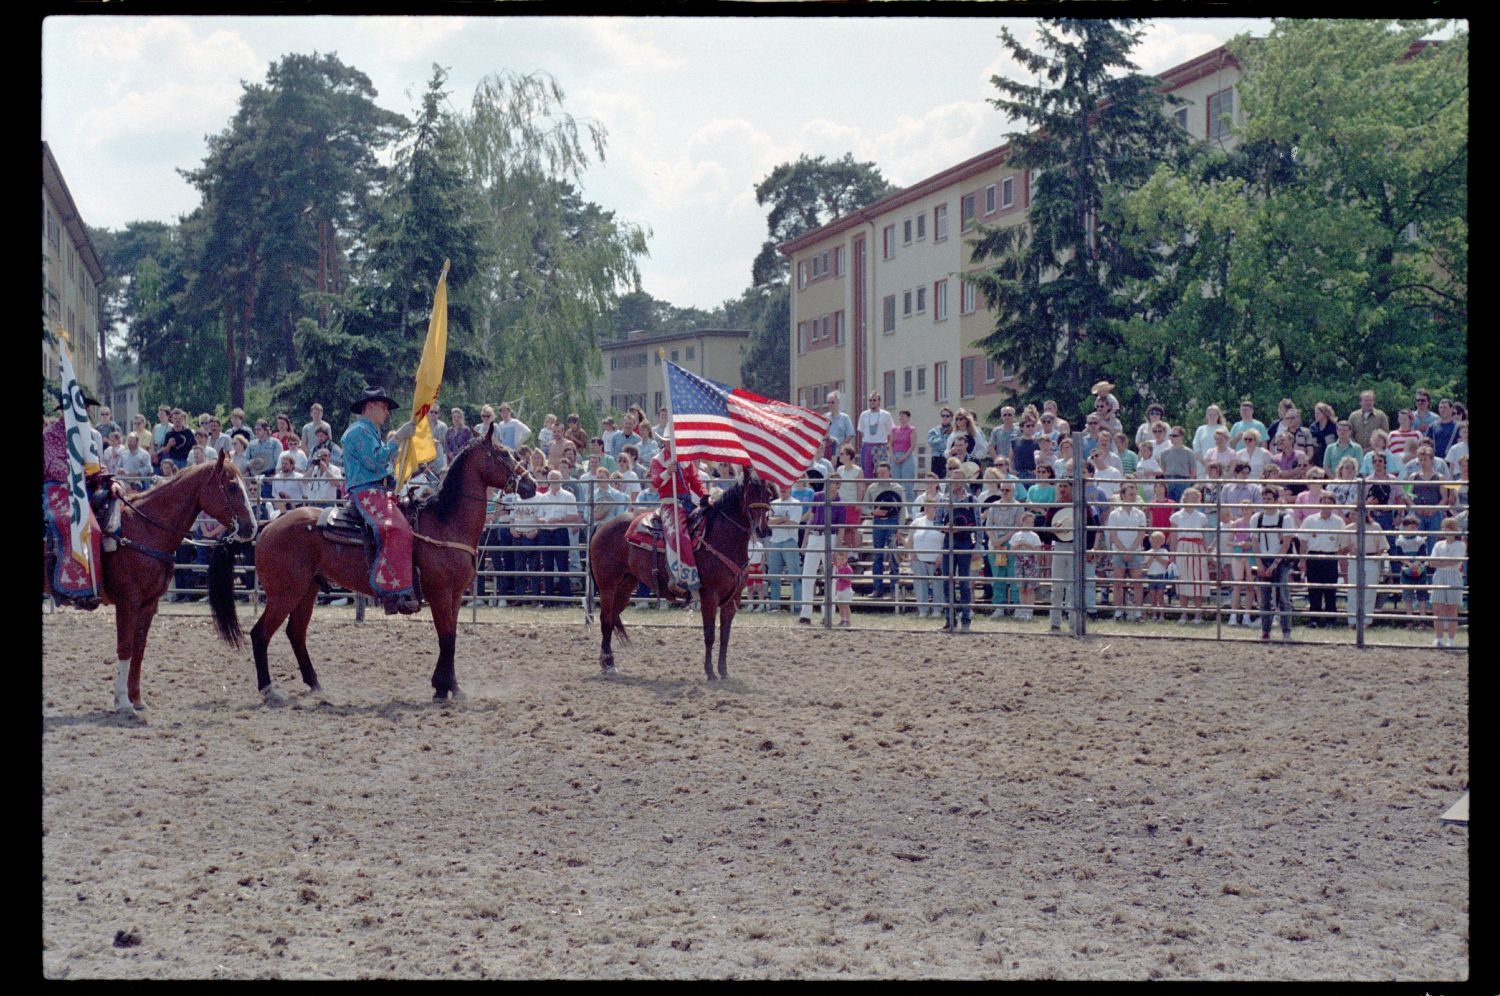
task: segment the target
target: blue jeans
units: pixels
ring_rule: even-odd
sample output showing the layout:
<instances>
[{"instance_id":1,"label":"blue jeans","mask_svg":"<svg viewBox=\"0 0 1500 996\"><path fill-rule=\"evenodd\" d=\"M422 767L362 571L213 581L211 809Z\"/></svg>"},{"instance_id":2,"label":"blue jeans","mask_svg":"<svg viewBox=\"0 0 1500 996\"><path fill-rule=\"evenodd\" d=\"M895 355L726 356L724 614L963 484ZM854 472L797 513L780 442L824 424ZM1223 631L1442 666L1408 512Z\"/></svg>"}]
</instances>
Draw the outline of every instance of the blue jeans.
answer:
<instances>
[{"instance_id":1,"label":"blue jeans","mask_svg":"<svg viewBox=\"0 0 1500 996\"><path fill-rule=\"evenodd\" d=\"M782 601L782 590L783 576L790 582L793 602L800 602L802 598L801 581L802 564L796 536L783 541L766 542L764 546L765 570L769 599L774 606Z\"/></svg>"},{"instance_id":2,"label":"blue jeans","mask_svg":"<svg viewBox=\"0 0 1500 996\"><path fill-rule=\"evenodd\" d=\"M944 599L947 604L945 610L946 621L951 628L955 623L955 615L964 626L969 625L971 620L972 583L970 580L972 551L960 550L948 556L944 565L947 575L943 584Z\"/></svg>"},{"instance_id":3,"label":"blue jeans","mask_svg":"<svg viewBox=\"0 0 1500 996\"><path fill-rule=\"evenodd\" d=\"M905 458L898 460L893 456L891 462L891 477L900 482L905 494L905 499L908 503L914 500L916 489L915 479L917 475L916 457L914 452L909 451Z\"/></svg>"},{"instance_id":4,"label":"blue jeans","mask_svg":"<svg viewBox=\"0 0 1500 996\"><path fill-rule=\"evenodd\" d=\"M882 595L897 585L898 563L895 554L886 555L883 551L892 548L897 526L876 524L872 528L874 554L871 571L874 582L873 594Z\"/></svg>"},{"instance_id":5,"label":"blue jeans","mask_svg":"<svg viewBox=\"0 0 1500 996\"><path fill-rule=\"evenodd\" d=\"M914 558L911 565L912 569L914 594L918 607L919 614L929 612L936 613L937 608L935 604L939 581L936 576L938 564Z\"/></svg>"}]
</instances>

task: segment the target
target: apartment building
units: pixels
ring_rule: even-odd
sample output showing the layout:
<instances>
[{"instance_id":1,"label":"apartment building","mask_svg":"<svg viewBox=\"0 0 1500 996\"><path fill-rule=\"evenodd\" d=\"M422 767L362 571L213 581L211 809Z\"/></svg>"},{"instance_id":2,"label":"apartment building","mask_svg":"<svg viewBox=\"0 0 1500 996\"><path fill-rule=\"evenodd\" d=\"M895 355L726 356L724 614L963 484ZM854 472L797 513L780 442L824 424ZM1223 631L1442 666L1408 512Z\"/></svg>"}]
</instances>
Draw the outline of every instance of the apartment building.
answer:
<instances>
[{"instance_id":1,"label":"apartment building","mask_svg":"<svg viewBox=\"0 0 1500 996\"><path fill-rule=\"evenodd\" d=\"M602 378L589 386L597 413L621 412L633 404L640 405L652 419L666 399L662 353L667 360L707 378L737 385L741 382L740 369L749 348L750 332L746 330L722 329L699 329L680 333L652 334L642 331L631 331L625 340L600 344L603 363Z\"/></svg>"},{"instance_id":2,"label":"apartment building","mask_svg":"<svg viewBox=\"0 0 1500 996\"><path fill-rule=\"evenodd\" d=\"M46 142L42 142L42 310L46 327L51 331L60 326L68 330L72 345L72 357L80 383L88 392L106 402L114 399L103 396L109 387L100 354L100 301L105 275L55 158ZM42 376L55 383L59 375L58 349L44 340L42 352Z\"/></svg>"},{"instance_id":3,"label":"apartment building","mask_svg":"<svg viewBox=\"0 0 1500 996\"><path fill-rule=\"evenodd\" d=\"M994 406L1023 389L1015 371L1001 368L975 344L993 330L994 316L959 275L973 268L968 234L976 224L1013 226L1026 218L1034 176L1007 163L1009 146L1002 144L779 246L791 262L791 398L816 409L837 389L845 410L859 411L871 392L880 394L887 410L909 409L920 438L937 420L943 405L966 406L984 417ZM1240 68L1224 46L1161 74L1165 92L1187 101L1181 107L1164 107L1195 139L1230 141L1223 117L1240 120L1234 89ZM925 446L919 454L919 465L926 464Z\"/></svg>"}]
</instances>

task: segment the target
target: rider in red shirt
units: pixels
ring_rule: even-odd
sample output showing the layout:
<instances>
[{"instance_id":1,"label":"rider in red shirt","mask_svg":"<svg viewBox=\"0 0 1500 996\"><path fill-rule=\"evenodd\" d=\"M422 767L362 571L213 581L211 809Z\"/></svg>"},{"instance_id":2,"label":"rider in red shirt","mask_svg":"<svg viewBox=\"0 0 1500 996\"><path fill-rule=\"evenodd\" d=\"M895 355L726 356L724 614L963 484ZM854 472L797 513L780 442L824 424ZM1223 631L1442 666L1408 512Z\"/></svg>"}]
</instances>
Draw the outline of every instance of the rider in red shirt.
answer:
<instances>
[{"instance_id":1,"label":"rider in red shirt","mask_svg":"<svg viewBox=\"0 0 1500 996\"><path fill-rule=\"evenodd\" d=\"M692 547L692 540L687 529L687 514L694 506L694 495L706 502L709 491L700 478L694 462L681 463L676 460L673 445L670 441L662 446L650 465L651 484L660 497L669 568L674 576L689 592L699 590L701 584Z\"/></svg>"}]
</instances>

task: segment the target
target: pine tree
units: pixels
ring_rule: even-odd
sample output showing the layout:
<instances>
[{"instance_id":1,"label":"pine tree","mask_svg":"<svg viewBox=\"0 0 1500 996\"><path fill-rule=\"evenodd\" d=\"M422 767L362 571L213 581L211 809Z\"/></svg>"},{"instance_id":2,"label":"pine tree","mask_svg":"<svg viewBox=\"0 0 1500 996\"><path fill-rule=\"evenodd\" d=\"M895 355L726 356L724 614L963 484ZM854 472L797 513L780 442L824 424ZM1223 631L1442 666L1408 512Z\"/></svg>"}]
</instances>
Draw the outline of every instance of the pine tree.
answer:
<instances>
[{"instance_id":1,"label":"pine tree","mask_svg":"<svg viewBox=\"0 0 1500 996\"><path fill-rule=\"evenodd\" d=\"M1001 95L990 102L1025 129L1010 135L1009 164L1035 171L1029 217L1024 223L1004 228L981 227L973 245L972 261L992 264L964 277L978 287L996 314L995 330L979 343L991 357L1020 372L1030 395L1060 397L1068 414L1097 379L1116 379L1121 338L1111 323L1129 309L1116 292L1125 279L1150 272L1150 254L1130 252L1119 244L1115 207L1121 194L1142 184L1163 159L1182 146L1181 132L1165 117L1158 81L1138 73L1128 57L1141 35L1135 20L1053 19L1041 24L1039 53L1025 49L1005 27L1001 39L1020 64L1043 81L1033 84L992 77Z\"/></svg>"}]
</instances>

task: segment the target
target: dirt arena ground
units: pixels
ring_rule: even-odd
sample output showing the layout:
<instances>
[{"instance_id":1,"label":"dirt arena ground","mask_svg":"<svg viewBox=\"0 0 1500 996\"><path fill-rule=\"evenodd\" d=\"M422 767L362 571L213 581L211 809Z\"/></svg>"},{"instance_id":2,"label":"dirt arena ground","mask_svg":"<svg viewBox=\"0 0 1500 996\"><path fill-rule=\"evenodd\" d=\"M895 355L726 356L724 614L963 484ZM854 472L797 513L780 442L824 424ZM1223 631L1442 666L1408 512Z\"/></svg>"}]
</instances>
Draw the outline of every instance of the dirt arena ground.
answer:
<instances>
[{"instance_id":1,"label":"dirt arena ground","mask_svg":"<svg viewBox=\"0 0 1500 996\"><path fill-rule=\"evenodd\" d=\"M1467 654L980 634L798 630L784 617L740 617L726 683L702 680L700 631L681 613L626 613L638 627L613 680L597 673L597 633L570 611L511 610L501 623L461 626L458 671L468 700L445 708L429 703L436 644L427 614L355 624L347 612L320 610L310 643L326 692L306 694L283 636L273 646L273 673L292 703L262 707L249 654L219 645L205 616L185 611L158 619L144 671L145 722L112 714L112 611L42 615L42 974L60 978L912 978L1270 980L1465 980L1470 974L1469 830L1438 821L1470 782Z\"/></svg>"}]
</instances>

